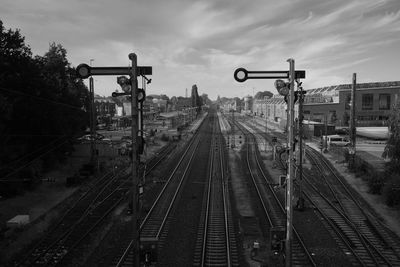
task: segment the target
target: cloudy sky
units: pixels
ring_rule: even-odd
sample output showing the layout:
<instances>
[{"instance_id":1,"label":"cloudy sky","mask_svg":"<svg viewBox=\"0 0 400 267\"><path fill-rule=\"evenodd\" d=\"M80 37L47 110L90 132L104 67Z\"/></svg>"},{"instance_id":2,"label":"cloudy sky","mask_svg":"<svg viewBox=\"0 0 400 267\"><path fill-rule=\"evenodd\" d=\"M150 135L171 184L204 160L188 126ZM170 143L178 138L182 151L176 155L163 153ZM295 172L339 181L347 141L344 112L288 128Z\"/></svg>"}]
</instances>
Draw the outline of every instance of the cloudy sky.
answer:
<instances>
[{"instance_id":1,"label":"cloudy sky","mask_svg":"<svg viewBox=\"0 0 400 267\"><path fill-rule=\"evenodd\" d=\"M20 29L34 55L43 55L48 49L51 42L61 43L67 50L69 60L73 66L93 61L92 66L129 66L128 54L133 52L138 55L138 65L148 65L153 67L152 83L147 87L148 94L184 95L187 87L189 95L193 84L197 84L200 94L207 93L212 100L218 96L241 97L254 92L266 90L276 93L272 80L249 80L244 83L238 83L232 78L235 68L244 67L249 70L288 70L287 58L295 58L296 69L306 70L306 78L303 82L303 88L308 89L351 82L352 73L357 73L357 82L388 81L400 80L400 0L332 0L328 1L314 0L213 0L202 1L180 0L67 0L0 0L0 17L6 28ZM110 76L105 77L95 76L95 92L101 95L109 95L118 88L116 77Z\"/></svg>"}]
</instances>

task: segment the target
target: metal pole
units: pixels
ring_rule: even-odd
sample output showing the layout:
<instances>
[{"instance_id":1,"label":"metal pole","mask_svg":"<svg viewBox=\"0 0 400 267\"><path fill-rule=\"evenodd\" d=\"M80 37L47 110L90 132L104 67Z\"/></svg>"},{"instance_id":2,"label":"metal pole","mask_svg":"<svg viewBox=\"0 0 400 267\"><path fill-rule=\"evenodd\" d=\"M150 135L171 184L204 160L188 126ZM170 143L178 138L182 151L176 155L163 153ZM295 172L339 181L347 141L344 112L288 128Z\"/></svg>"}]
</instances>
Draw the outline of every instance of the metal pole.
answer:
<instances>
[{"instance_id":1,"label":"metal pole","mask_svg":"<svg viewBox=\"0 0 400 267\"><path fill-rule=\"evenodd\" d=\"M266 135L267 133L268 135L268 126L267 128L268 124L268 114L267 110L268 108L266 103L265 118Z\"/></svg>"},{"instance_id":2,"label":"metal pole","mask_svg":"<svg viewBox=\"0 0 400 267\"><path fill-rule=\"evenodd\" d=\"M288 126L289 146L289 164L287 180L287 187L286 196L287 200L286 211L287 222L286 229L285 255L286 256L285 265L286 267L290 267L292 262L292 240L293 210L293 206L292 202L293 194L294 164L294 153L293 149L294 141L294 91L295 69L295 63L294 59L288 59L290 67L289 72L289 79L290 87L288 108L289 116Z\"/></svg>"},{"instance_id":3,"label":"metal pole","mask_svg":"<svg viewBox=\"0 0 400 267\"><path fill-rule=\"evenodd\" d=\"M304 120L303 111L303 104L304 100L303 89L301 85L300 87L299 108L299 116L298 114L299 120L299 154L299 183L299 197L297 207L298 210L303 210L304 208L304 200L302 190L302 185L303 165L303 118Z\"/></svg>"},{"instance_id":4,"label":"metal pole","mask_svg":"<svg viewBox=\"0 0 400 267\"><path fill-rule=\"evenodd\" d=\"M137 56L134 52L128 55L132 65L131 82L131 107L132 125L131 129L132 145L132 210L133 232L133 237L134 266L138 267L140 264L140 254L139 215L139 211L138 186L139 182L138 175L138 161L137 159L138 155L137 151L138 139L138 114L137 91Z\"/></svg>"},{"instance_id":5,"label":"metal pole","mask_svg":"<svg viewBox=\"0 0 400 267\"><path fill-rule=\"evenodd\" d=\"M91 145L91 163L94 164L96 160L97 156L95 152L96 151L95 138L95 131L96 119L94 103L94 81L92 75L89 79L89 83L90 103L90 125Z\"/></svg>"},{"instance_id":6,"label":"metal pole","mask_svg":"<svg viewBox=\"0 0 400 267\"><path fill-rule=\"evenodd\" d=\"M356 147L356 124L355 126L356 120L355 121L356 113L355 100L356 94L355 96L356 90L356 73L353 73L352 83L351 100L350 119L350 142L351 142L350 146L352 150L351 151L351 161L350 159L351 164L351 168L353 167Z\"/></svg>"},{"instance_id":7,"label":"metal pole","mask_svg":"<svg viewBox=\"0 0 400 267\"><path fill-rule=\"evenodd\" d=\"M232 145L230 146L235 147L235 121L234 110L232 110L232 122L233 120L232 129L232 136L233 138Z\"/></svg>"},{"instance_id":8,"label":"metal pole","mask_svg":"<svg viewBox=\"0 0 400 267\"><path fill-rule=\"evenodd\" d=\"M325 129L324 128L325 132L325 136L324 147L324 151L325 153L328 152L328 147L327 134L328 136L327 129L327 114L325 114L325 121L324 119L325 123L324 127Z\"/></svg>"}]
</instances>

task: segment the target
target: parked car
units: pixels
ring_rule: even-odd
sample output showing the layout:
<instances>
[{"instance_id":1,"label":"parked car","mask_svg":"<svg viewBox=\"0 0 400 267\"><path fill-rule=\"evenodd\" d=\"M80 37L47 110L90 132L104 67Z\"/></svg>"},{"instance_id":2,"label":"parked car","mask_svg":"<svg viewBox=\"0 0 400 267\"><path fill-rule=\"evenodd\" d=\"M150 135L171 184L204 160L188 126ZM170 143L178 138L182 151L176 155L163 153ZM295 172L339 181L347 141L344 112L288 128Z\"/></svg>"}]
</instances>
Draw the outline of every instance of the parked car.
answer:
<instances>
[{"instance_id":1,"label":"parked car","mask_svg":"<svg viewBox=\"0 0 400 267\"><path fill-rule=\"evenodd\" d=\"M91 134L87 134L81 137L77 138L78 141L87 141L96 140L100 140L104 139L104 136L98 133L96 133L93 137Z\"/></svg>"},{"instance_id":2,"label":"parked car","mask_svg":"<svg viewBox=\"0 0 400 267\"><path fill-rule=\"evenodd\" d=\"M338 135L329 135L327 136L323 136L323 140L322 140L324 143L326 139L328 145L341 146L346 146L350 145L350 141L345 137Z\"/></svg>"},{"instance_id":3,"label":"parked car","mask_svg":"<svg viewBox=\"0 0 400 267\"><path fill-rule=\"evenodd\" d=\"M347 128L336 128L335 131L336 134L341 134L348 135L349 133L349 128L345 127Z\"/></svg>"}]
</instances>

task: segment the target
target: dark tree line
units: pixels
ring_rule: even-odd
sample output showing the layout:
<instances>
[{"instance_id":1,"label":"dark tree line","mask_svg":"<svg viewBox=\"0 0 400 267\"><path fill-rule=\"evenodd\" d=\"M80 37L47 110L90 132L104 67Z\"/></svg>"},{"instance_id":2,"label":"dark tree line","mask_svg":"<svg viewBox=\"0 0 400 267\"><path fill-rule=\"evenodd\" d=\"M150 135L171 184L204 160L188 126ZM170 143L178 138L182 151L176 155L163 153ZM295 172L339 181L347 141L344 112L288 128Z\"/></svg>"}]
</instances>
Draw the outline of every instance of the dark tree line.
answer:
<instances>
[{"instance_id":1,"label":"dark tree line","mask_svg":"<svg viewBox=\"0 0 400 267\"><path fill-rule=\"evenodd\" d=\"M264 99L264 97L269 97L270 99L273 95L274 94L269 91L260 91L256 93L254 97L256 99Z\"/></svg>"},{"instance_id":2,"label":"dark tree line","mask_svg":"<svg viewBox=\"0 0 400 267\"><path fill-rule=\"evenodd\" d=\"M84 131L88 123L89 117L87 113L89 102L89 93L82 80L77 78L74 70L67 59L67 51L59 44L51 43L48 51L42 56L33 56L30 48L25 42L25 38L20 34L19 30L5 29L1 20L0 23L0 158L0 186L3 190L0 194L8 193L19 187L23 179L31 182L39 177L42 172L64 158L66 154L72 150L72 141L76 136Z\"/></svg>"},{"instance_id":3,"label":"dark tree line","mask_svg":"<svg viewBox=\"0 0 400 267\"><path fill-rule=\"evenodd\" d=\"M386 158L390 160L386 163L386 170L384 183L383 188L383 193L385 197L386 204L390 206L398 206L400 209L400 100L394 104L389 117L388 122L389 137L387 141L385 149L382 156Z\"/></svg>"}]
</instances>

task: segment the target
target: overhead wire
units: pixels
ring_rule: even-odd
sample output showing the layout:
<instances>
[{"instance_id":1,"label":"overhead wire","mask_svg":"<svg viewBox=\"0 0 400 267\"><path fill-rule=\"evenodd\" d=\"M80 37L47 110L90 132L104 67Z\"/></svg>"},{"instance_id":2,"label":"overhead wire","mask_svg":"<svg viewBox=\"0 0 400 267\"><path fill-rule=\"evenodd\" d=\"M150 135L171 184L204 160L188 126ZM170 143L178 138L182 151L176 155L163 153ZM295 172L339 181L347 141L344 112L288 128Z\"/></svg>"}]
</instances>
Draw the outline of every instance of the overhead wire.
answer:
<instances>
[{"instance_id":1,"label":"overhead wire","mask_svg":"<svg viewBox=\"0 0 400 267\"><path fill-rule=\"evenodd\" d=\"M14 90L14 89L7 88L0 86L0 90L16 95L27 97L43 102L45 102L59 106L60 106L81 111L82 112L87 112L81 107L75 106L46 98L33 95ZM7 165L13 165L40 151L45 149L50 146L64 138L65 138L65 135L33 135L13 134L3 135L4 136L60 136L60 137L46 145L21 157L10 163ZM0 181L4 181L4 179L24 168L33 162L37 159L45 155L64 144L70 140L65 140L65 141L40 155L21 167L8 174L4 177L0 179Z\"/></svg>"},{"instance_id":2,"label":"overhead wire","mask_svg":"<svg viewBox=\"0 0 400 267\"><path fill-rule=\"evenodd\" d=\"M47 144L37 149L36 150L29 153L11 162L7 163L8 166L17 164L19 162L31 156L36 153L37 153L42 150L46 149L47 147L51 146L55 143L62 139L62 138L66 136L64 135L58 138L59 139L54 140ZM42 157L40 156L38 157L37 157L34 159Z\"/></svg>"},{"instance_id":3,"label":"overhead wire","mask_svg":"<svg viewBox=\"0 0 400 267\"><path fill-rule=\"evenodd\" d=\"M41 157L42 157L47 154L64 144L68 142L70 140L66 140L61 143L53 147L42 154L38 157L30 161L24 165L21 166L10 173L9 173L3 177L0 178L0 182L5 181L6 181L6 177L7 178L23 169L31 164L36 160Z\"/></svg>"},{"instance_id":4,"label":"overhead wire","mask_svg":"<svg viewBox=\"0 0 400 267\"><path fill-rule=\"evenodd\" d=\"M12 89L6 88L0 86L0 90L2 90L10 93L24 96L38 100L46 102L53 104L59 105L73 109L79 110L80 111L84 112L86 111L82 109L82 107L75 106L60 102L37 96L17 91Z\"/></svg>"}]
</instances>

